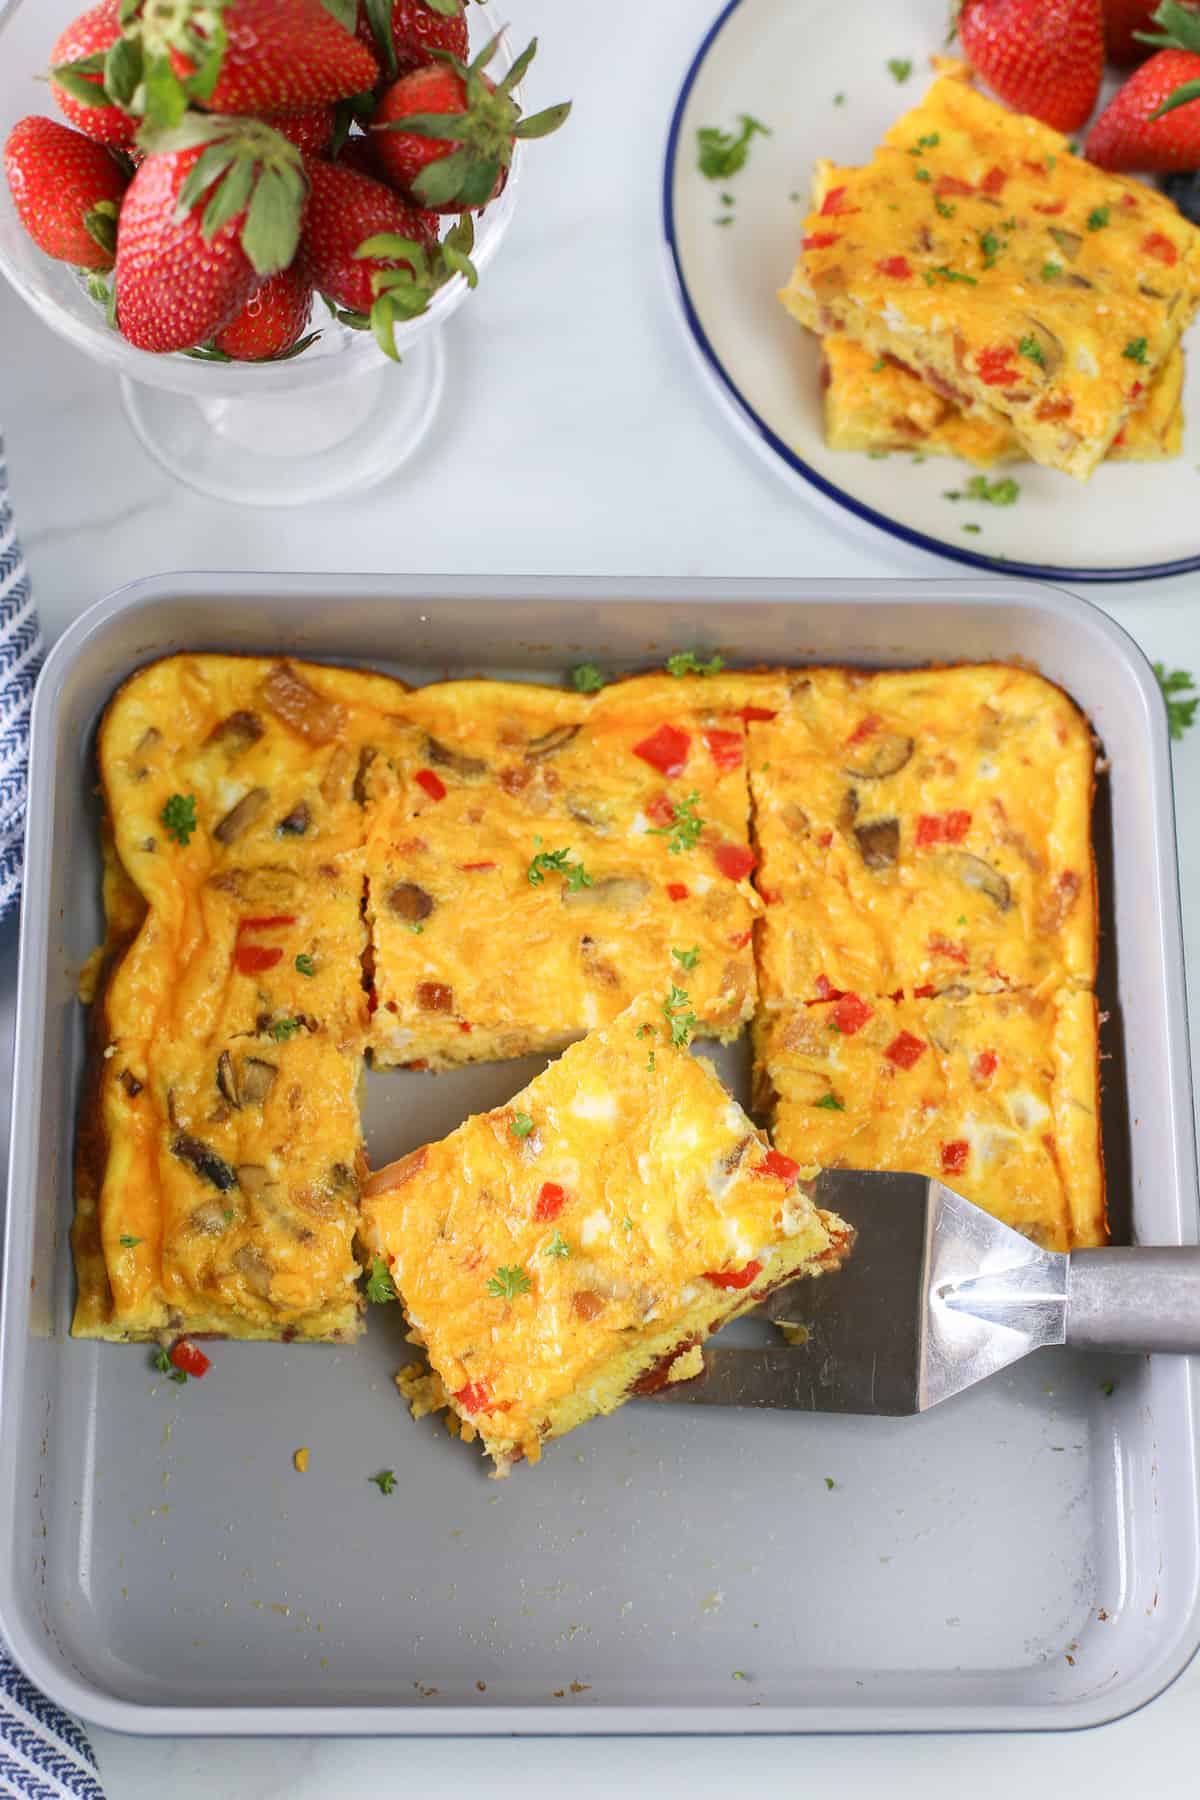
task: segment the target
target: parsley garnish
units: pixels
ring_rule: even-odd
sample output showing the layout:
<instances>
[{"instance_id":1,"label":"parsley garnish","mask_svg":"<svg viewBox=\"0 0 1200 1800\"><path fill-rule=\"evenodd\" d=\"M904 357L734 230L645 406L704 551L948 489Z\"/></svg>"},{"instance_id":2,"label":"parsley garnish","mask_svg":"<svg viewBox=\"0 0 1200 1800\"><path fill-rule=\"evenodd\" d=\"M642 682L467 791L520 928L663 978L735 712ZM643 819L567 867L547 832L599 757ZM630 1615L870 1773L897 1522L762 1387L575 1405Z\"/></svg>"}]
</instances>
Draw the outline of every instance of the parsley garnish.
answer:
<instances>
[{"instance_id":1,"label":"parsley garnish","mask_svg":"<svg viewBox=\"0 0 1200 1800\"><path fill-rule=\"evenodd\" d=\"M885 358L879 358L872 366L872 373L877 373L882 371L885 366Z\"/></svg>"},{"instance_id":2,"label":"parsley garnish","mask_svg":"<svg viewBox=\"0 0 1200 1800\"><path fill-rule=\"evenodd\" d=\"M691 649L675 653L667 658L666 668L670 675L678 679L691 674L699 676L714 676L724 668L724 659L716 652L707 663L701 661L696 652Z\"/></svg>"},{"instance_id":3,"label":"parsley garnish","mask_svg":"<svg viewBox=\"0 0 1200 1800\"><path fill-rule=\"evenodd\" d=\"M653 1036L656 1028L648 1023L643 1023L637 1029L635 1035L640 1039L649 1036Z\"/></svg>"},{"instance_id":4,"label":"parsley garnish","mask_svg":"<svg viewBox=\"0 0 1200 1800\"><path fill-rule=\"evenodd\" d=\"M827 1490L832 1491L836 1488L836 1483L835 1479L829 1476L825 1476L824 1479Z\"/></svg>"},{"instance_id":5,"label":"parsley garnish","mask_svg":"<svg viewBox=\"0 0 1200 1800\"><path fill-rule=\"evenodd\" d=\"M965 533L974 534L980 534L982 527L976 523L964 523L961 528Z\"/></svg>"},{"instance_id":6,"label":"parsley garnish","mask_svg":"<svg viewBox=\"0 0 1200 1800\"><path fill-rule=\"evenodd\" d=\"M903 84L911 77L913 66L912 61L908 59L893 58L888 60L885 66L898 84Z\"/></svg>"},{"instance_id":7,"label":"parsley garnish","mask_svg":"<svg viewBox=\"0 0 1200 1800\"><path fill-rule=\"evenodd\" d=\"M301 1030L301 1021L297 1018L282 1018L274 1022L269 1028L269 1035L277 1042L285 1042Z\"/></svg>"},{"instance_id":8,"label":"parsley garnish","mask_svg":"<svg viewBox=\"0 0 1200 1800\"><path fill-rule=\"evenodd\" d=\"M530 1291L531 1283L525 1271L520 1266L501 1266L487 1282L486 1288L489 1296L511 1300L521 1294Z\"/></svg>"},{"instance_id":9,"label":"parsley garnish","mask_svg":"<svg viewBox=\"0 0 1200 1800\"><path fill-rule=\"evenodd\" d=\"M1106 205L1095 209L1088 215L1087 226L1090 231L1095 231L1107 227L1110 222L1110 208Z\"/></svg>"},{"instance_id":10,"label":"parsley garnish","mask_svg":"<svg viewBox=\"0 0 1200 1800\"><path fill-rule=\"evenodd\" d=\"M1045 354L1038 340L1030 334L1021 338L1018 345L1019 353L1033 361L1041 367L1045 368Z\"/></svg>"},{"instance_id":11,"label":"parsley garnish","mask_svg":"<svg viewBox=\"0 0 1200 1800\"><path fill-rule=\"evenodd\" d=\"M542 1255L557 1258L567 1258L571 1255L570 1248L562 1238L557 1230L550 1243L543 1248Z\"/></svg>"},{"instance_id":12,"label":"parsley garnish","mask_svg":"<svg viewBox=\"0 0 1200 1800\"><path fill-rule=\"evenodd\" d=\"M1062 274L1062 266L1055 262L1049 261L1043 264L1041 272L1042 279L1046 281L1052 281Z\"/></svg>"},{"instance_id":13,"label":"parsley garnish","mask_svg":"<svg viewBox=\"0 0 1200 1800\"><path fill-rule=\"evenodd\" d=\"M584 663L573 668L571 672L572 684L576 691L583 693L591 693L599 691L606 684L607 678L595 663Z\"/></svg>"},{"instance_id":14,"label":"parsley garnish","mask_svg":"<svg viewBox=\"0 0 1200 1800\"><path fill-rule=\"evenodd\" d=\"M170 1374L172 1367L169 1356L165 1349L160 1346L154 1355L153 1364L156 1370L161 1373Z\"/></svg>"},{"instance_id":15,"label":"parsley garnish","mask_svg":"<svg viewBox=\"0 0 1200 1800\"><path fill-rule=\"evenodd\" d=\"M419 935L423 933L424 927L422 923L415 921L405 921L405 924L412 934Z\"/></svg>"},{"instance_id":16,"label":"parsley garnish","mask_svg":"<svg viewBox=\"0 0 1200 1800\"><path fill-rule=\"evenodd\" d=\"M1146 337L1140 337L1129 341L1122 352L1123 357L1144 366L1148 360L1147 355L1148 341Z\"/></svg>"},{"instance_id":17,"label":"parsley garnish","mask_svg":"<svg viewBox=\"0 0 1200 1800\"><path fill-rule=\"evenodd\" d=\"M838 92L833 99L834 106L841 106L845 104L847 95L843 92Z\"/></svg>"},{"instance_id":18,"label":"parsley garnish","mask_svg":"<svg viewBox=\"0 0 1200 1800\"><path fill-rule=\"evenodd\" d=\"M674 824L667 827L649 827L649 834L667 836L670 841L668 847L671 854L676 855L694 849L700 838L705 822L694 810L699 798L698 791L693 791L683 801L675 803L672 808Z\"/></svg>"},{"instance_id":19,"label":"parsley garnish","mask_svg":"<svg viewBox=\"0 0 1200 1800\"><path fill-rule=\"evenodd\" d=\"M512 1135L522 1139L527 1138L532 1132L534 1128L534 1122L531 1116L519 1110L512 1117L509 1128Z\"/></svg>"},{"instance_id":20,"label":"parsley garnish","mask_svg":"<svg viewBox=\"0 0 1200 1800\"><path fill-rule=\"evenodd\" d=\"M1195 683L1190 673L1180 670L1167 673L1163 664L1158 662L1152 665L1167 704L1169 732L1172 739L1178 741L1193 724L1200 701L1200 694L1193 698L1186 699L1178 698L1180 694L1195 689Z\"/></svg>"},{"instance_id":21,"label":"parsley garnish","mask_svg":"<svg viewBox=\"0 0 1200 1800\"><path fill-rule=\"evenodd\" d=\"M1005 243L989 230L980 235L979 246L984 258L984 268L989 269L994 266L1002 249L1006 247Z\"/></svg>"},{"instance_id":22,"label":"parsley garnish","mask_svg":"<svg viewBox=\"0 0 1200 1800\"><path fill-rule=\"evenodd\" d=\"M656 1053L652 1049L648 1054L646 1066L646 1072L652 1073L656 1072Z\"/></svg>"},{"instance_id":23,"label":"parsley garnish","mask_svg":"<svg viewBox=\"0 0 1200 1800\"><path fill-rule=\"evenodd\" d=\"M837 1098L831 1091L814 1103L816 1107L827 1110L844 1110L844 1103Z\"/></svg>"},{"instance_id":24,"label":"parsley garnish","mask_svg":"<svg viewBox=\"0 0 1200 1800\"><path fill-rule=\"evenodd\" d=\"M178 1370L172 1370L169 1379L174 1383L178 1385L185 1385L188 1379L187 1375L184 1371Z\"/></svg>"},{"instance_id":25,"label":"parsley garnish","mask_svg":"<svg viewBox=\"0 0 1200 1800\"><path fill-rule=\"evenodd\" d=\"M315 973L315 966L311 954L304 953L295 957L295 969L301 974L307 977L313 977Z\"/></svg>"},{"instance_id":26,"label":"parsley garnish","mask_svg":"<svg viewBox=\"0 0 1200 1800\"><path fill-rule=\"evenodd\" d=\"M978 285L975 277L954 270L945 265L941 265L924 272L924 279L927 285L931 286L935 284L935 280L939 276L947 282L958 282L970 285Z\"/></svg>"},{"instance_id":27,"label":"parsley garnish","mask_svg":"<svg viewBox=\"0 0 1200 1800\"><path fill-rule=\"evenodd\" d=\"M568 890L572 892L593 885L592 878L580 862L572 863L568 860L570 853L569 847L550 852L538 852L529 864L528 879L530 885L539 886L543 884L547 872L560 874L565 877Z\"/></svg>"},{"instance_id":28,"label":"parsley garnish","mask_svg":"<svg viewBox=\"0 0 1200 1800\"><path fill-rule=\"evenodd\" d=\"M129 1248L136 1247L144 1241L140 1237L124 1234L119 1239L121 1247Z\"/></svg>"},{"instance_id":29,"label":"parsley garnish","mask_svg":"<svg viewBox=\"0 0 1200 1800\"><path fill-rule=\"evenodd\" d=\"M670 1027L672 1047L685 1048L698 1022L697 1016L690 1009L689 994L672 983L669 994L662 1008L663 1013Z\"/></svg>"},{"instance_id":30,"label":"parsley garnish","mask_svg":"<svg viewBox=\"0 0 1200 1800\"><path fill-rule=\"evenodd\" d=\"M714 127L702 128L698 131L698 166L701 173L711 180L722 180L732 176L742 169L746 162L751 141L755 134L771 135L769 128L750 115L740 114L739 118L740 130L737 135Z\"/></svg>"},{"instance_id":31,"label":"parsley garnish","mask_svg":"<svg viewBox=\"0 0 1200 1800\"><path fill-rule=\"evenodd\" d=\"M1108 1379L1100 1383L1100 1391L1104 1393L1107 1397L1112 1397L1118 1384L1114 1379Z\"/></svg>"},{"instance_id":32,"label":"parsley garnish","mask_svg":"<svg viewBox=\"0 0 1200 1800\"><path fill-rule=\"evenodd\" d=\"M915 177L919 182L928 183L932 180L931 172L925 168L918 168L915 172Z\"/></svg>"},{"instance_id":33,"label":"parsley garnish","mask_svg":"<svg viewBox=\"0 0 1200 1800\"><path fill-rule=\"evenodd\" d=\"M943 491L943 497L954 502L965 499L1000 506L1013 505L1019 497L1020 489L1016 480L1010 477L990 482L982 475L975 475L968 480L965 489Z\"/></svg>"},{"instance_id":34,"label":"parsley garnish","mask_svg":"<svg viewBox=\"0 0 1200 1800\"><path fill-rule=\"evenodd\" d=\"M196 816L196 804L194 796L173 794L166 801L159 816L167 831L168 836L183 847L187 845L191 836L198 828Z\"/></svg>"},{"instance_id":35,"label":"parsley garnish","mask_svg":"<svg viewBox=\"0 0 1200 1800\"><path fill-rule=\"evenodd\" d=\"M369 1482L377 1486L382 1495L390 1495L396 1487L396 1478L393 1470L385 1469L377 1474L367 1478Z\"/></svg>"},{"instance_id":36,"label":"parsley garnish","mask_svg":"<svg viewBox=\"0 0 1200 1800\"><path fill-rule=\"evenodd\" d=\"M627 1214L623 1219L622 1226L627 1234L631 1233L633 1228L633 1222Z\"/></svg>"},{"instance_id":37,"label":"parsley garnish","mask_svg":"<svg viewBox=\"0 0 1200 1800\"><path fill-rule=\"evenodd\" d=\"M397 1293L391 1273L383 1257L376 1255L373 1259L366 1283L366 1294L370 1302L380 1304L389 1302L397 1298Z\"/></svg>"},{"instance_id":38,"label":"parsley garnish","mask_svg":"<svg viewBox=\"0 0 1200 1800\"><path fill-rule=\"evenodd\" d=\"M919 136L916 146L909 154L918 155L920 148L930 148L938 146L940 142L940 134L935 132Z\"/></svg>"},{"instance_id":39,"label":"parsley garnish","mask_svg":"<svg viewBox=\"0 0 1200 1800\"><path fill-rule=\"evenodd\" d=\"M954 217L956 208L939 198L935 200L935 209L941 217L949 219Z\"/></svg>"},{"instance_id":40,"label":"parsley garnish","mask_svg":"<svg viewBox=\"0 0 1200 1800\"><path fill-rule=\"evenodd\" d=\"M690 950L682 950L673 948L671 953L674 959L686 970L692 970L699 961L700 951L698 945Z\"/></svg>"}]
</instances>

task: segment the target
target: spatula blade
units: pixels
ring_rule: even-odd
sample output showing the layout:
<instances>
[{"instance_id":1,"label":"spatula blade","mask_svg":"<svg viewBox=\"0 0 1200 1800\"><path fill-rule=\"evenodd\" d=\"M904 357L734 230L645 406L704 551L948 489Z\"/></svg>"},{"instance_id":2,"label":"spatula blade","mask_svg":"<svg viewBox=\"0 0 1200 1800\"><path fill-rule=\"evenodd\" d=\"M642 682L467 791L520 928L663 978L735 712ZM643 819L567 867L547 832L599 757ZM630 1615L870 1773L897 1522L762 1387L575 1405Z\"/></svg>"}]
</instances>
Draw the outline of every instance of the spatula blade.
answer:
<instances>
[{"instance_id":1,"label":"spatula blade","mask_svg":"<svg viewBox=\"0 0 1200 1800\"><path fill-rule=\"evenodd\" d=\"M1067 1258L1042 1250L938 1182L913 1174L829 1170L814 1183L813 1198L855 1227L858 1235L852 1256L836 1275L797 1282L773 1296L764 1309L771 1319L804 1328L804 1342L728 1348L719 1340L704 1352L704 1372L690 1381L666 1386L655 1400L889 1416L910 1415L927 1409L1042 1346L1064 1341Z\"/></svg>"}]
</instances>

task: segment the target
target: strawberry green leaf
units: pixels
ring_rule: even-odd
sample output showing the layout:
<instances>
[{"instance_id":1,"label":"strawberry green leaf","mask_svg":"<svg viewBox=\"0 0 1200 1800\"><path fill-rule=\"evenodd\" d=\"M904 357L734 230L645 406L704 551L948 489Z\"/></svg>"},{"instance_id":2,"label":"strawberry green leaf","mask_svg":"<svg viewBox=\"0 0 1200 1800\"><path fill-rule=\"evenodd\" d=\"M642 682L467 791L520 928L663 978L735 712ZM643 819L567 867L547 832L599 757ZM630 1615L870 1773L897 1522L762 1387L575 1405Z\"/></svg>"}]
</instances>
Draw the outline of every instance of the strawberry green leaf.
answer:
<instances>
[{"instance_id":1,"label":"strawberry green leaf","mask_svg":"<svg viewBox=\"0 0 1200 1800\"><path fill-rule=\"evenodd\" d=\"M414 271L425 271L429 265L425 247L414 240L392 233L378 233L363 241L353 253L355 259L376 259L407 262Z\"/></svg>"},{"instance_id":2,"label":"strawberry green leaf","mask_svg":"<svg viewBox=\"0 0 1200 1800\"><path fill-rule=\"evenodd\" d=\"M83 221L85 229L96 244L111 257L115 256L117 240L117 219L119 210L114 202L105 201L84 214Z\"/></svg>"},{"instance_id":3,"label":"strawberry green leaf","mask_svg":"<svg viewBox=\"0 0 1200 1800\"><path fill-rule=\"evenodd\" d=\"M214 188L204 212L201 229L205 240L210 242L220 228L246 209L250 200L254 179L254 165L247 159L234 160L226 178ZM204 157L220 153L216 146L204 153Z\"/></svg>"},{"instance_id":4,"label":"strawberry green leaf","mask_svg":"<svg viewBox=\"0 0 1200 1800\"><path fill-rule=\"evenodd\" d=\"M358 7L357 0L322 0L322 4L338 23L351 33L355 32Z\"/></svg>"},{"instance_id":5,"label":"strawberry green leaf","mask_svg":"<svg viewBox=\"0 0 1200 1800\"><path fill-rule=\"evenodd\" d=\"M564 124L572 109L572 102L565 102L553 106L520 121L514 128L514 136L521 140L542 138L558 130Z\"/></svg>"},{"instance_id":6,"label":"strawberry green leaf","mask_svg":"<svg viewBox=\"0 0 1200 1800\"><path fill-rule=\"evenodd\" d=\"M437 114L414 114L402 116L373 128L379 131L401 132L427 138L448 141L460 141L471 121L469 113Z\"/></svg>"},{"instance_id":7,"label":"strawberry green leaf","mask_svg":"<svg viewBox=\"0 0 1200 1800\"><path fill-rule=\"evenodd\" d=\"M485 159L472 163L466 178L459 186L457 197L459 203L468 208L483 207L491 197L500 174L500 165L498 159Z\"/></svg>"},{"instance_id":8,"label":"strawberry green leaf","mask_svg":"<svg viewBox=\"0 0 1200 1800\"><path fill-rule=\"evenodd\" d=\"M128 38L119 37L110 48L104 60L104 89L115 103L126 109L130 108L143 75L143 60L140 44Z\"/></svg>"},{"instance_id":9,"label":"strawberry green leaf","mask_svg":"<svg viewBox=\"0 0 1200 1800\"><path fill-rule=\"evenodd\" d=\"M463 185L469 174L474 160L470 152L463 149L428 164L416 178L413 184L413 192L424 206L433 208L457 198Z\"/></svg>"},{"instance_id":10,"label":"strawberry green leaf","mask_svg":"<svg viewBox=\"0 0 1200 1800\"><path fill-rule=\"evenodd\" d=\"M153 130L167 130L179 125L187 109L187 96L166 55L161 55L146 62L141 89L144 115L147 123Z\"/></svg>"},{"instance_id":11,"label":"strawberry green leaf","mask_svg":"<svg viewBox=\"0 0 1200 1800\"><path fill-rule=\"evenodd\" d=\"M1200 54L1200 14L1174 0L1164 0L1153 15L1153 22L1161 28L1158 32L1137 31L1133 35L1140 41L1160 47L1177 48Z\"/></svg>"},{"instance_id":12,"label":"strawberry green leaf","mask_svg":"<svg viewBox=\"0 0 1200 1800\"><path fill-rule=\"evenodd\" d=\"M537 54L537 41L536 36L514 61L510 69L499 85L500 89L509 94L520 82Z\"/></svg>"},{"instance_id":13,"label":"strawberry green leaf","mask_svg":"<svg viewBox=\"0 0 1200 1800\"><path fill-rule=\"evenodd\" d=\"M298 194L283 170L267 167L260 174L251 199L242 233L242 247L258 274L268 276L288 267L294 258L299 244L304 186L301 176Z\"/></svg>"},{"instance_id":14,"label":"strawberry green leaf","mask_svg":"<svg viewBox=\"0 0 1200 1800\"><path fill-rule=\"evenodd\" d=\"M1174 91L1165 102L1149 115L1148 122L1152 122L1175 110L1196 100L1200 100L1200 78L1185 83Z\"/></svg>"},{"instance_id":15,"label":"strawberry green leaf","mask_svg":"<svg viewBox=\"0 0 1200 1800\"><path fill-rule=\"evenodd\" d=\"M399 70L391 27L392 0L365 0L366 15L378 50L384 61L386 74L394 78Z\"/></svg>"},{"instance_id":16,"label":"strawberry green leaf","mask_svg":"<svg viewBox=\"0 0 1200 1800\"><path fill-rule=\"evenodd\" d=\"M103 75L105 60L103 54L97 53L67 63L52 66L49 72L51 81L77 101L88 106L103 105L107 97L102 86L94 77Z\"/></svg>"},{"instance_id":17,"label":"strawberry green leaf","mask_svg":"<svg viewBox=\"0 0 1200 1800\"><path fill-rule=\"evenodd\" d=\"M400 362L401 358L395 344L394 331L397 315L391 296L385 293L379 296L373 304L370 315L370 326L378 346L389 359L396 363Z\"/></svg>"},{"instance_id":18,"label":"strawberry green leaf","mask_svg":"<svg viewBox=\"0 0 1200 1800\"><path fill-rule=\"evenodd\" d=\"M444 17L457 17L462 15L462 0L425 0L427 9Z\"/></svg>"}]
</instances>

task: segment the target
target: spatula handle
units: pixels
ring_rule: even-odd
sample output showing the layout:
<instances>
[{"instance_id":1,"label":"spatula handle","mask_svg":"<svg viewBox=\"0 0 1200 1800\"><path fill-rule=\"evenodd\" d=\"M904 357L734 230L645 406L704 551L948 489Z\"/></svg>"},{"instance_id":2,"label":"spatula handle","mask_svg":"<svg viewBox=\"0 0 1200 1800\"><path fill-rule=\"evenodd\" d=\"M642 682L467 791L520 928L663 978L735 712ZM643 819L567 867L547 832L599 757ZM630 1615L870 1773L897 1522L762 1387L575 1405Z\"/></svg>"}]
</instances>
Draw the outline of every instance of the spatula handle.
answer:
<instances>
[{"instance_id":1,"label":"spatula handle","mask_svg":"<svg viewBox=\"0 0 1200 1800\"><path fill-rule=\"evenodd\" d=\"M1068 1263L1065 1344L1074 1348L1117 1351L1200 1354L1200 1246L1141 1247L1072 1251Z\"/></svg>"}]
</instances>

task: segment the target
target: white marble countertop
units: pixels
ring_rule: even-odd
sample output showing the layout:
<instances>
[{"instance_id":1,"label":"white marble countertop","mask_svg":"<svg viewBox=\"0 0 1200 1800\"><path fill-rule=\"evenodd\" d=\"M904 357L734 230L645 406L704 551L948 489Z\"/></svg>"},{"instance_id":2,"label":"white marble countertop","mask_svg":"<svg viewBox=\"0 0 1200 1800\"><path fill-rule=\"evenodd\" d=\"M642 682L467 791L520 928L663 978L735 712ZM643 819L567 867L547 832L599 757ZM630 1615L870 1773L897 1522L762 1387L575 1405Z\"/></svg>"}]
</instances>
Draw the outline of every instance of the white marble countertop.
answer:
<instances>
[{"instance_id":1,"label":"white marble countertop","mask_svg":"<svg viewBox=\"0 0 1200 1800\"><path fill-rule=\"evenodd\" d=\"M54 337L5 288L0 293L0 423L6 436L18 515L47 632L53 637L94 597L141 574L172 568L700 575L949 576L953 567L885 540L830 523L745 453L700 387L669 308L660 266L657 181L670 97L714 0L609 0L602 15L555 16L537 0L512 0L514 33L544 26L534 103L575 94L575 120L552 154L529 156L523 200L507 244L480 297L450 324L446 403L422 456L396 479L363 497L295 512L243 510L205 500L178 486L147 458L126 424L112 380ZM589 1740L584 1753L572 1741L145 1741L94 1733L110 1800L224 1795L332 1799L365 1793L459 1794L484 1783L492 1796L660 1791L704 1796L743 1791L875 1794L886 1784L936 1800L963 1792L1087 1792L1091 1797L1193 1794L1200 1751L1200 1662L1138 1715L1094 1732L1003 1739ZM1157 659L1200 670L1200 577L1148 586L1090 590ZM1200 825L1190 799L1200 771L1200 730L1176 751L1185 906L1191 959L1200 954ZM623 49L619 83L597 69L597 34Z\"/></svg>"}]
</instances>

